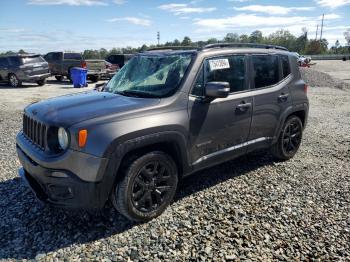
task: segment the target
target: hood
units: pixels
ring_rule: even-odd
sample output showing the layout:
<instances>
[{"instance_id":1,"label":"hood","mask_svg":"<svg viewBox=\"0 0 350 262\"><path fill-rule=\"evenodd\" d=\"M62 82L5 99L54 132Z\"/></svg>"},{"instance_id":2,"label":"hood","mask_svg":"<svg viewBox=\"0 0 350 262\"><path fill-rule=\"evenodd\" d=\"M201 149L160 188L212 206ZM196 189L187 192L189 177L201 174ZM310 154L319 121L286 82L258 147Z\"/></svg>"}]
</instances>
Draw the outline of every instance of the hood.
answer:
<instances>
[{"instance_id":1,"label":"hood","mask_svg":"<svg viewBox=\"0 0 350 262\"><path fill-rule=\"evenodd\" d=\"M86 92L62 96L46 100L30 105L25 109L25 113L41 122L51 125L57 125L67 127L86 120L109 115L118 115L131 110L144 109L155 105L159 103L161 99L155 98L142 98L128 97L120 95L104 92L90 91L92 92Z\"/></svg>"}]
</instances>

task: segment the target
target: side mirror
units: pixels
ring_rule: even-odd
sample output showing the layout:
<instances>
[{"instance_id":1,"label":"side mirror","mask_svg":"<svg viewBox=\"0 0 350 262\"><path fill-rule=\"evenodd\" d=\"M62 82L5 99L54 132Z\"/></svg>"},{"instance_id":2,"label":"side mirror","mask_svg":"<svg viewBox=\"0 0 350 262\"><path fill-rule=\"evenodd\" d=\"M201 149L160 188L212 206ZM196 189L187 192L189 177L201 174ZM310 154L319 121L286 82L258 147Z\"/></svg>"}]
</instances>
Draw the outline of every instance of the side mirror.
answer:
<instances>
[{"instance_id":1,"label":"side mirror","mask_svg":"<svg viewBox=\"0 0 350 262\"><path fill-rule=\"evenodd\" d=\"M225 98L229 95L230 91L230 84L227 82L208 82L205 87L205 93L206 97L213 98Z\"/></svg>"}]
</instances>

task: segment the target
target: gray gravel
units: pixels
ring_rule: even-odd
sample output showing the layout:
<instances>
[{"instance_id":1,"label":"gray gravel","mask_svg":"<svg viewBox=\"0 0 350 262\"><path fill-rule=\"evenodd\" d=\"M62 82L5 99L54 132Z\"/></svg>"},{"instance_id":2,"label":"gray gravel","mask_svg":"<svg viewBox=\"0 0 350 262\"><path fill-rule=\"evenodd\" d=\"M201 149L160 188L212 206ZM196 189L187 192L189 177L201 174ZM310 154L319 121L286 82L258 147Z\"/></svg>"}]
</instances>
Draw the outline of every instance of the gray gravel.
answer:
<instances>
[{"instance_id":1,"label":"gray gravel","mask_svg":"<svg viewBox=\"0 0 350 262\"><path fill-rule=\"evenodd\" d=\"M145 224L134 224L125 219L111 208L106 208L100 212L70 211L55 209L39 204L18 178L16 173L19 166L15 152L15 136L21 125L21 111L1 102L3 91L0 86L0 172L0 259L34 259L52 261L70 260L139 261L220 261L253 260L257 261L278 260L319 260L323 261L338 260L350 260L350 91L327 87L321 88L309 88L309 95L311 106L309 121L300 151L292 160L285 162L274 162L267 152L255 153L196 174L184 180L174 202L162 216ZM305 74L313 74L314 70L310 70ZM307 79L316 79L312 75Z\"/></svg>"}]
</instances>

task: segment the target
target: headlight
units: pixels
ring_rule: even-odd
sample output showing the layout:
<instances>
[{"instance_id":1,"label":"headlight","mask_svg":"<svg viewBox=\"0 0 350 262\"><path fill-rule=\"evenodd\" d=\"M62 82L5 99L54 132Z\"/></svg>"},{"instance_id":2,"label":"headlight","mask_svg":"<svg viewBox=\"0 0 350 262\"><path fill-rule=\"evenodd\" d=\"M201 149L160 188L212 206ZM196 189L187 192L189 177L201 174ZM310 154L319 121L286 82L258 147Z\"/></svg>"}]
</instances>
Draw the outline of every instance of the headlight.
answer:
<instances>
[{"instance_id":1,"label":"headlight","mask_svg":"<svg viewBox=\"0 0 350 262\"><path fill-rule=\"evenodd\" d=\"M68 134L66 130L64 128L60 127L58 130L58 141L61 149L64 150L68 148L69 142Z\"/></svg>"}]
</instances>

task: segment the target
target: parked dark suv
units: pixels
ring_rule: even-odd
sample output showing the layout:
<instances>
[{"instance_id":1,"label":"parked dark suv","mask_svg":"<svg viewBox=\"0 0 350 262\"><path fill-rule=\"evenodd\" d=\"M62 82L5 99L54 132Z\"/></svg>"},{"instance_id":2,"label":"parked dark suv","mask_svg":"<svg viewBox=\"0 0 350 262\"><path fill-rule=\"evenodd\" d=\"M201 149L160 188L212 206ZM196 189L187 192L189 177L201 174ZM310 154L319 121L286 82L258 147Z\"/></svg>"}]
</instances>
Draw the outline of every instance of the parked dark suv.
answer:
<instances>
[{"instance_id":1,"label":"parked dark suv","mask_svg":"<svg viewBox=\"0 0 350 262\"><path fill-rule=\"evenodd\" d=\"M258 149L269 148L277 159L286 160L294 156L299 148L308 114L308 101L305 84L298 69L297 57L281 47L231 44L214 44L200 49L184 50L151 50L137 55L110 80L102 92L92 91L50 99L29 106L24 110L23 129L17 136L17 151L22 167L20 174L28 183L40 200L59 206L102 208L109 198L118 211L130 219L140 221L149 220L161 214L174 197L179 179L199 170L209 167Z\"/></svg>"},{"instance_id":2,"label":"parked dark suv","mask_svg":"<svg viewBox=\"0 0 350 262\"><path fill-rule=\"evenodd\" d=\"M19 55L0 56L0 81L7 81L12 87L16 87L21 86L22 82L26 82L37 83L40 87L46 83L46 78L50 76L49 68L47 63L40 55L26 54L17 54Z\"/></svg>"}]
</instances>

